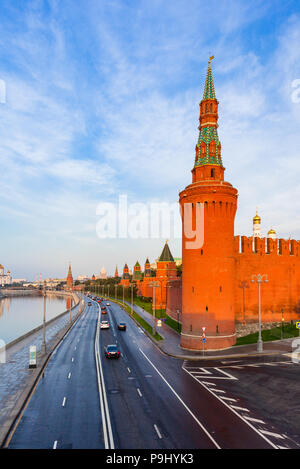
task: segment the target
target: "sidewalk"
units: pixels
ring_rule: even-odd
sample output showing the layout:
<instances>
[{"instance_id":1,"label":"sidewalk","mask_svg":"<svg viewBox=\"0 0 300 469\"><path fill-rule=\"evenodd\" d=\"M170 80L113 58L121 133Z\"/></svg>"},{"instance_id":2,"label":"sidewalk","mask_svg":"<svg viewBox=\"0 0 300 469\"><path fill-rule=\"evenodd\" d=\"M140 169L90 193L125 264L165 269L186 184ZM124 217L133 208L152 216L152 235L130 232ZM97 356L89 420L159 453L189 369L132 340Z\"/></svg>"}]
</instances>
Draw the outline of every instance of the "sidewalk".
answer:
<instances>
[{"instance_id":1,"label":"sidewalk","mask_svg":"<svg viewBox=\"0 0 300 469\"><path fill-rule=\"evenodd\" d=\"M151 336L151 338L160 349L167 355L186 360L206 360L243 357L256 357L268 355L280 355L292 352L291 344L294 338L268 342L264 342L263 347L264 349L262 353L257 352L257 344L235 346L228 349L216 351L193 351L185 350L180 347L180 334L167 325L162 320L162 326L157 328L157 332L163 337L163 341L155 341ZM153 324L153 316L142 308L140 306L134 305L133 307L134 311L144 319L152 326ZM130 306L132 305L128 302L125 302Z\"/></svg>"}]
</instances>

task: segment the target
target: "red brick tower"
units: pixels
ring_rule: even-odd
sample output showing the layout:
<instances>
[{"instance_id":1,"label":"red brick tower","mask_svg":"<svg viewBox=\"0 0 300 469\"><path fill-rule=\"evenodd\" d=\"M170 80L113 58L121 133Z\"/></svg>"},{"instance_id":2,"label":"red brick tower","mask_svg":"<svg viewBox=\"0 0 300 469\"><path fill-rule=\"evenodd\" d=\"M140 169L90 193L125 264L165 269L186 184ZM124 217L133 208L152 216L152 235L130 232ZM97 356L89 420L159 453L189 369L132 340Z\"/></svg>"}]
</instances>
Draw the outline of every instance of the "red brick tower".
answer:
<instances>
[{"instance_id":1,"label":"red brick tower","mask_svg":"<svg viewBox=\"0 0 300 469\"><path fill-rule=\"evenodd\" d=\"M114 277L117 278L115 277L119 277L117 265L116 267Z\"/></svg>"},{"instance_id":2,"label":"red brick tower","mask_svg":"<svg viewBox=\"0 0 300 469\"><path fill-rule=\"evenodd\" d=\"M126 263L123 269L123 275L121 281L120 280L120 285L124 285L125 287L129 287L130 284L130 280L129 269L127 264Z\"/></svg>"},{"instance_id":3,"label":"red brick tower","mask_svg":"<svg viewBox=\"0 0 300 469\"><path fill-rule=\"evenodd\" d=\"M167 290L166 292L167 284L168 280L174 279L177 277L177 273L176 264L170 250L167 242L166 242L160 257L157 263L156 277L152 280L156 283L160 285L160 287L156 289L156 299L155 303L156 309L166 309Z\"/></svg>"},{"instance_id":4,"label":"red brick tower","mask_svg":"<svg viewBox=\"0 0 300 469\"><path fill-rule=\"evenodd\" d=\"M69 264L69 268L67 277L66 286L67 290L72 290L73 288L73 278L71 268L71 264Z\"/></svg>"},{"instance_id":5,"label":"red brick tower","mask_svg":"<svg viewBox=\"0 0 300 469\"><path fill-rule=\"evenodd\" d=\"M183 262L182 285L182 323L181 348L201 350L203 346L202 339L202 327L205 327L206 339L204 346L207 350L221 349L229 347L235 343L234 298L234 221L237 205L237 190L229 183L224 181L224 170L221 157L221 145L217 134L218 122L218 103L215 93L210 62L213 56L209 61L203 98L200 104L199 137L196 147L195 165L192 171L192 183L180 192L180 202L182 213L182 258ZM199 243L195 240L200 238L201 230L204 236L204 243ZM192 238L190 229L200 233Z\"/></svg>"},{"instance_id":6,"label":"red brick tower","mask_svg":"<svg viewBox=\"0 0 300 469\"><path fill-rule=\"evenodd\" d=\"M134 267L133 280L138 281L140 281L142 278L142 274L140 265L138 261L137 261Z\"/></svg>"},{"instance_id":7,"label":"red brick tower","mask_svg":"<svg viewBox=\"0 0 300 469\"><path fill-rule=\"evenodd\" d=\"M153 279L151 276L151 266L148 258L147 258L145 263L144 270L144 276L141 287L141 292L142 296L147 297L151 297L152 295L152 289L149 285Z\"/></svg>"}]
</instances>

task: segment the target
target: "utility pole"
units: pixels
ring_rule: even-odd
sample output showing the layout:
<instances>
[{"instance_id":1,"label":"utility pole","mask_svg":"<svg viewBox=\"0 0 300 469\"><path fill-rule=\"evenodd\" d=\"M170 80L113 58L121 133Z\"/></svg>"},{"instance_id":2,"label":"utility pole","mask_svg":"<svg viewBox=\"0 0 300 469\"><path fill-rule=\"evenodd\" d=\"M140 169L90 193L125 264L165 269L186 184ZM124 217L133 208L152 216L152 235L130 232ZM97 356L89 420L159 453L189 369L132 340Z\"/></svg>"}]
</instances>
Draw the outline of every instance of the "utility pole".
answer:
<instances>
[{"instance_id":1,"label":"utility pole","mask_svg":"<svg viewBox=\"0 0 300 469\"><path fill-rule=\"evenodd\" d=\"M252 277L251 282L253 283L257 282L258 286L258 306L259 312L258 310L259 322L259 330L257 346L257 351L262 353L263 349L263 344L261 330L261 285L263 282L268 283L268 278L267 274L259 274L255 275L255 273ZM264 278L265 276L265 280L263 280Z\"/></svg>"},{"instance_id":2,"label":"utility pole","mask_svg":"<svg viewBox=\"0 0 300 469\"><path fill-rule=\"evenodd\" d=\"M45 354L46 352L46 339L45 335L46 321L46 283L44 280L43 291L43 332L42 349L42 354Z\"/></svg>"},{"instance_id":3,"label":"utility pole","mask_svg":"<svg viewBox=\"0 0 300 469\"><path fill-rule=\"evenodd\" d=\"M149 286L153 288L153 302L152 306L153 316L153 326L152 330L153 332L153 336L155 336L156 332L156 326L155 309L155 288L161 287L159 283L152 282L154 283L149 283Z\"/></svg>"}]
</instances>

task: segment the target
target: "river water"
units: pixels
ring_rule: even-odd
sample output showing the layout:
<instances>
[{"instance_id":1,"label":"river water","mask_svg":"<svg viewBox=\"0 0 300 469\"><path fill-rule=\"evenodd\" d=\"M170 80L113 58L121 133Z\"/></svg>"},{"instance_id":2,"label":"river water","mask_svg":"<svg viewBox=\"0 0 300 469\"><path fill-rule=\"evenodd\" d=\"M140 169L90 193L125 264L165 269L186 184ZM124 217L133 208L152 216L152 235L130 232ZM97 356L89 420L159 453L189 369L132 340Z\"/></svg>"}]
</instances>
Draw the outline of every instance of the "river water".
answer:
<instances>
[{"instance_id":1,"label":"river water","mask_svg":"<svg viewBox=\"0 0 300 469\"><path fill-rule=\"evenodd\" d=\"M35 328L39 326L43 323L43 296L18 296L20 297L11 296L0 300L0 340L4 341L6 344ZM69 304L66 297L61 295L62 296L51 295L46 298L46 321L47 321L55 317L69 308Z\"/></svg>"}]
</instances>

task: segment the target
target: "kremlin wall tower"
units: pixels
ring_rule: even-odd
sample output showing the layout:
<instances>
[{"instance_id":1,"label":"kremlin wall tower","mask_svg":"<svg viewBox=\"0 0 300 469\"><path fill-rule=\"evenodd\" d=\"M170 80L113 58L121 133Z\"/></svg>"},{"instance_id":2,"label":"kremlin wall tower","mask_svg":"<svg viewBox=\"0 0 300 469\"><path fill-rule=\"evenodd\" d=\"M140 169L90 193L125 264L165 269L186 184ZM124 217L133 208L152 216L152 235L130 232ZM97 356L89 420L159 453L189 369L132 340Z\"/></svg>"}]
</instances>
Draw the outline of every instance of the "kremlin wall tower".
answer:
<instances>
[{"instance_id":1,"label":"kremlin wall tower","mask_svg":"<svg viewBox=\"0 0 300 469\"><path fill-rule=\"evenodd\" d=\"M182 277L177 277L175 263L167 242L158 261L155 278L151 277L150 262L146 260L143 279L137 281L139 295L153 297L153 282L159 284L161 288L156 288L156 309L162 304L168 315L182 324L180 345L183 349L202 350L202 335L204 326L206 338L205 350L225 349L236 343L235 323L258 323L258 287L256 282L251 282L253 275L264 274L268 275L268 283L264 283L261 290L262 322L281 322L283 315L285 321L300 319L300 241L292 240L278 239L275 231L270 229L266 239L261 234L261 219L257 212L254 217L252 237L234 235L234 221L237 208L238 192L226 179L221 153L221 143L218 136L218 101L215 94L211 65L212 57L209 61L203 96L200 103L199 136L195 150L195 157L191 183L179 193L182 221ZM190 224L196 234L200 223L203 234L203 244L198 246L197 241L186 236L185 224ZM129 286L128 265L124 269L121 284Z\"/></svg>"},{"instance_id":2,"label":"kremlin wall tower","mask_svg":"<svg viewBox=\"0 0 300 469\"><path fill-rule=\"evenodd\" d=\"M221 143L218 136L218 101L215 94L211 65L212 56L209 61L203 96L200 104L199 135L195 150L195 157L191 183L179 193L179 198L182 220L182 277L178 276L175 262L167 241L153 271L147 257L143 273L139 262L135 264L132 277L127 264L125 264L120 282L125 288L130 288L131 282L136 282L138 296L153 298L155 289L155 309L166 309L166 314L182 324L180 344L183 349L202 350L203 345L202 341L203 327L206 335L205 350L217 350L229 348L236 343L236 323L258 323L258 284L251 281L254 275L266 274L269 282L263 284L261 290L261 313L263 322L281 322L283 315L285 321L300 319L300 242L292 239L278 239L275 231L271 227L266 238L261 236L261 219L257 212L253 219L253 227L252 236L234 236L234 222L237 209L238 191L226 180L221 151ZM71 288L71 273L69 268L67 286ZM118 277L117 267L114 277Z\"/></svg>"}]
</instances>

